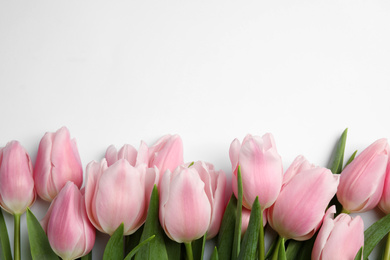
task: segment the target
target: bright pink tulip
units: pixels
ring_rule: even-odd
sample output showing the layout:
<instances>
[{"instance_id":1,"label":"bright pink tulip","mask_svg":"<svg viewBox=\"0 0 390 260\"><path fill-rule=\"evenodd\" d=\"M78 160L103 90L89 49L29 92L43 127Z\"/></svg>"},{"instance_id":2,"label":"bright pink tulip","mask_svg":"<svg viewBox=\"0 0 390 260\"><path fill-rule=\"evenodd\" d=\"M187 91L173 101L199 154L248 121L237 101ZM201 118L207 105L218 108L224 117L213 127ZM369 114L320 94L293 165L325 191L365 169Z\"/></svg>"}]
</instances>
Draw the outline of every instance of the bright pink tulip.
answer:
<instances>
[{"instance_id":1,"label":"bright pink tulip","mask_svg":"<svg viewBox=\"0 0 390 260\"><path fill-rule=\"evenodd\" d=\"M160 201L159 216L161 225L168 237L177 242L181 243L183 242L188 243L203 236L209 228L211 219L212 209L209 198L205 189L205 185L196 169L179 166L172 174L168 169L165 173L160 184Z\"/></svg>"},{"instance_id":2,"label":"bright pink tulip","mask_svg":"<svg viewBox=\"0 0 390 260\"><path fill-rule=\"evenodd\" d=\"M363 151L344 169L340 175L340 184L337 193L337 197L344 209L350 212L364 212L372 209L377 206L381 197L383 191L386 169L389 158L390 147L389 146L386 139L380 139L372 144Z\"/></svg>"},{"instance_id":3,"label":"bright pink tulip","mask_svg":"<svg viewBox=\"0 0 390 260\"><path fill-rule=\"evenodd\" d=\"M241 145L237 138L231 144L229 152L232 168L234 175L232 179L233 191L237 197L237 170L239 165L241 168L241 172L243 188L243 205L249 209L250 209L257 196L259 197L259 202L262 209L263 210L271 206L275 201L279 194L281 188L283 176L283 168L281 158L277 151L275 143L272 134L266 134L262 137L247 135Z\"/></svg>"},{"instance_id":4,"label":"bright pink tulip","mask_svg":"<svg viewBox=\"0 0 390 260\"><path fill-rule=\"evenodd\" d=\"M364 243L364 223L360 216L353 218L346 214L340 214L334 220L331 213L329 215L325 217L321 228L316 239L312 252L312 260L332 260L355 259L356 255ZM331 210L335 213L334 205Z\"/></svg>"},{"instance_id":5,"label":"bright pink tulip","mask_svg":"<svg viewBox=\"0 0 390 260\"><path fill-rule=\"evenodd\" d=\"M32 174L32 164L29 156L26 150L22 147L18 141L11 141L4 147L0 149L0 206L8 212L12 214L21 214L25 212L27 208L35 202L36 196L36 192L34 186L34 182Z\"/></svg>"},{"instance_id":6,"label":"bright pink tulip","mask_svg":"<svg viewBox=\"0 0 390 260\"><path fill-rule=\"evenodd\" d=\"M54 252L63 259L75 259L88 254L92 250L95 240L95 229L89 221L86 211L84 198L76 185L69 181L63 188L52 202L48 211L41 223L48 236L49 242Z\"/></svg>"},{"instance_id":7,"label":"bright pink tulip","mask_svg":"<svg viewBox=\"0 0 390 260\"><path fill-rule=\"evenodd\" d=\"M179 135L165 135L157 141L154 145L150 147L148 152L149 158L149 167L155 166L159 169L160 173L160 180L167 169L171 171L171 172L176 169L177 166L183 164L183 144L181 139Z\"/></svg>"},{"instance_id":8,"label":"bright pink tulip","mask_svg":"<svg viewBox=\"0 0 390 260\"><path fill-rule=\"evenodd\" d=\"M134 233L145 221L150 196L153 186L157 181L158 170L151 169L147 169L145 164L134 167L125 159L120 159L108 168L105 158L101 163L93 162L89 163L86 170L87 180L85 190L85 197L88 217L92 223L99 231L112 235L121 223L124 223L124 235L128 235ZM153 182L146 182L146 175L155 177ZM153 172L146 172L151 170Z\"/></svg>"},{"instance_id":9,"label":"bright pink tulip","mask_svg":"<svg viewBox=\"0 0 390 260\"><path fill-rule=\"evenodd\" d=\"M330 201L336 193L339 180L338 176L332 174L330 170L320 167L315 167L311 165L302 157L298 157L287 170L285 174L285 179L279 196L276 201L268 210L268 222L274 230L278 232L280 236L284 237L285 239L306 240L312 237L321 224L326 209Z\"/></svg>"},{"instance_id":10,"label":"bright pink tulip","mask_svg":"<svg viewBox=\"0 0 390 260\"><path fill-rule=\"evenodd\" d=\"M211 220L210 225L207 231L207 239L210 239L216 236L219 231L220 226L226 205L225 200L226 177L225 173L221 170L215 172L213 164L207 163L200 161L196 161L190 168L196 169L201 179L205 184L204 189L209 200L211 207Z\"/></svg>"},{"instance_id":11,"label":"bright pink tulip","mask_svg":"<svg viewBox=\"0 0 390 260\"><path fill-rule=\"evenodd\" d=\"M34 179L38 195L43 199L47 201L52 201L67 182L68 181L72 181L79 189L83 182L83 171L81 162L76 143L74 139L71 140L69 132L66 127L63 127L54 133L47 132L40 141L37 157L34 170Z\"/></svg>"}]
</instances>

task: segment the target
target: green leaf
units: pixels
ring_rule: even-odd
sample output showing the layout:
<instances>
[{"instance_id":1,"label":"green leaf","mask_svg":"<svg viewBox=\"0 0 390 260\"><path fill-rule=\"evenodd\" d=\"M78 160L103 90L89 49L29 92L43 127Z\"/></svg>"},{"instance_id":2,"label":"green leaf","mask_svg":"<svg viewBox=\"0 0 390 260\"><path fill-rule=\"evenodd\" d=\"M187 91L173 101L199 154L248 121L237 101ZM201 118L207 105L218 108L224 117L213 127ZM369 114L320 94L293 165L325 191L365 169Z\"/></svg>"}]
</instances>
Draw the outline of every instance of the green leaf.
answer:
<instances>
[{"instance_id":1,"label":"green leaf","mask_svg":"<svg viewBox=\"0 0 390 260\"><path fill-rule=\"evenodd\" d=\"M168 259L168 256L163 234L164 234L159 222L159 196L156 184L152 192L149 205L147 218L144 227L141 238L141 242L154 235L156 237L146 245L141 248L135 256L135 260L160 259Z\"/></svg>"},{"instance_id":2,"label":"green leaf","mask_svg":"<svg viewBox=\"0 0 390 260\"><path fill-rule=\"evenodd\" d=\"M182 259L181 255L182 251L182 244L172 240L164 233L163 235L167 254L169 260L180 260ZM185 251L184 249L183 251Z\"/></svg>"},{"instance_id":3,"label":"green leaf","mask_svg":"<svg viewBox=\"0 0 390 260\"><path fill-rule=\"evenodd\" d=\"M285 244L284 246L285 242L284 244L284 238L282 238L281 237L280 242L278 249L279 251L278 256L278 260L284 260L288 259L286 257Z\"/></svg>"},{"instance_id":4,"label":"green leaf","mask_svg":"<svg viewBox=\"0 0 390 260\"><path fill-rule=\"evenodd\" d=\"M92 251L90 251L90 253L80 258L82 260L92 260Z\"/></svg>"},{"instance_id":5,"label":"green leaf","mask_svg":"<svg viewBox=\"0 0 390 260\"><path fill-rule=\"evenodd\" d=\"M361 248L360 249L355 257L355 260L361 260L362 258L363 251L363 247Z\"/></svg>"},{"instance_id":6,"label":"green leaf","mask_svg":"<svg viewBox=\"0 0 390 260\"><path fill-rule=\"evenodd\" d=\"M141 248L151 241L151 240L155 238L155 235L152 236L138 244L134 249L130 252L129 253L124 260L130 260L139 250Z\"/></svg>"},{"instance_id":7,"label":"green leaf","mask_svg":"<svg viewBox=\"0 0 390 260\"><path fill-rule=\"evenodd\" d=\"M315 241L316 238L318 233L316 233L311 239L304 241L302 241L303 245L297 259L295 260L302 260L311 259L311 255L312 251Z\"/></svg>"},{"instance_id":8,"label":"green leaf","mask_svg":"<svg viewBox=\"0 0 390 260\"><path fill-rule=\"evenodd\" d=\"M301 249L303 245L303 243L299 241L294 240L290 240L288 243L287 249L286 252L286 258L289 260L293 260L298 258L299 252Z\"/></svg>"},{"instance_id":9,"label":"green leaf","mask_svg":"<svg viewBox=\"0 0 390 260\"><path fill-rule=\"evenodd\" d=\"M332 158L329 169L333 172L332 173L338 174L341 173L343 166L343 161L345 148L347 135L348 128L346 128L342 134L340 138L335 151L332 157Z\"/></svg>"},{"instance_id":10,"label":"green leaf","mask_svg":"<svg viewBox=\"0 0 390 260\"><path fill-rule=\"evenodd\" d=\"M354 159L357 153L357 150L355 150L355 151L348 160L345 166L344 167L344 168L351 163Z\"/></svg>"},{"instance_id":11,"label":"green leaf","mask_svg":"<svg viewBox=\"0 0 390 260\"><path fill-rule=\"evenodd\" d=\"M390 213L373 224L366 230L365 229L364 236L365 238L363 250L363 259L368 259L368 257L377 244L378 244L385 235L390 232Z\"/></svg>"},{"instance_id":12,"label":"green leaf","mask_svg":"<svg viewBox=\"0 0 390 260\"><path fill-rule=\"evenodd\" d=\"M130 235L126 236L125 237L125 255L128 255L140 242L141 237L143 230L144 225L142 225L136 232Z\"/></svg>"},{"instance_id":13,"label":"green leaf","mask_svg":"<svg viewBox=\"0 0 390 260\"><path fill-rule=\"evenodd\" d=\"M240 166L238 166L237 175L238 200L236 214L235 230L233 243L232 260L236 260L238 256L240 251L241 237L241 227L242 221L241 223L242 211L243 191L242 181L241 174Z\"/></svg>"},{"instance_id":14,"label":"green leaf","mask_svg":"<svg viewBox=\"0 0 390 260\"><path fill-rule=\"evenodd\" d=\"M203 260L204 253L204 249L207 235L206 233L204 236L192 242L192 248L193 252L194 260Z\"/></svg>"},{"instance_id":15,"label":"green leaf","mask_svg":"<svg viewBox=\"0 0 390 260\"><path fill-rule=\"evenodd\" d=\"M231 258L233 241L235 228L237 203L236 197L232 194L229 202L225 210L222 220L218 236L217 246L218 250L218 258L223 259L230 260Z\"/></svg>"},{"instance_id":16,"label":"green leaf","mask_svg":"<svg viewBox=\"0 0 390 260\"><path fill-rule=\"evenodd\" d=\"M12 260L12 255L11 250L8 233L4 217L3 216L1 208L0 210L0 259L8 260Z\"/></svg>"},{"instance_id":17,"label":"green leaf","mask_svg":"<svg viewBox=\"0 0 390 260\"><path fill-rule=\"evenodd\" d=\"M218 260L219 259L218 256L218 252L217 247L214 247L213 253L212 254L210 260Z\"/></svg>"},{"instance_id":18,"label":"green leaf","mask_svg":"<svg viewBox=\"0 0 390 260\"><path fill-rule=\"evenodd\" d=\"M110 238L105 248L103 256L103 260L123 260L124 254L124 241L123 237L124 229L124 225L122 222Z\"/></svg>"},{"instance_id":19,"label":"green leaf","mask_svg":"<svg viewBox=\"0 0 390 260\"><path fill-rule=\"evenodd\" d=\"M27 208L26 215L26 219L28 231L28 235L30 244L32 259L37 260L49 260L53 259L57 260L59 259L52 249L49 242L47 237L41 225L29 208Z\"/></svg>"},{"instance_id":20,"label":"green leaf","mask_svg":"<svg viewBox=\"0 0 390 260\"><path fill-rule=\"evenodd\" d=\"M257 250L260 228L261 209L257 196L252 206L248 227L243 239L238 259L240 260L247 259L255 259L256 257L256 250Z\"/></svg>"}]
</instances>

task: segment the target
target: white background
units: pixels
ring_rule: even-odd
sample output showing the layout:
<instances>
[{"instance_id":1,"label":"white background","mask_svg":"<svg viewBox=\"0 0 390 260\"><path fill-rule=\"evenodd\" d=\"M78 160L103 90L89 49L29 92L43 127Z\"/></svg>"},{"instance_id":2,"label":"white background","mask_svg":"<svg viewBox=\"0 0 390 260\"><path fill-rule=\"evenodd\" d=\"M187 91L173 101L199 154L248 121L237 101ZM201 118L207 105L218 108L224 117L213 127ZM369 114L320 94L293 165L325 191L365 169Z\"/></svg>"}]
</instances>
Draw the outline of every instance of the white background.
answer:
<instances>
[{"instance_id":1,"label":"white background","mask_svg":"<svg viewBox=\"0 0 390 260\"><path fill-rule=\"evenodd\" d=\"M196 1L92 1L0 1L0 108L1 114L0 147L14 139L19 140L35 161L39 141L46 131L52 132L65 125L77 140L83 167L92 160L100 160L109 144L120 146L127 142L137 147L142 139L151 145L161 136L168 133L182 135L185 161L206 160L232 176L228 154L229 145L234 138L242 139L247 133L257 135L272 132L286 169L297 155L302 154L313 163L326 167L337 139L345 127L349 128L346 152L347 157L356 149L360 151L377 139L390 136L390 1ZM29 259L25 221L22 217L23 259ZM38 218L44 217L47 204L39 201L31 208ZM382 214L377 211L365 215L366 226ZM7 224L12 239L12 220L7 214ZM105 237L98 235L99 243L104 243ZM95 259L99 259L100 249L96 249Z\"/></svg>"}]
</instances>

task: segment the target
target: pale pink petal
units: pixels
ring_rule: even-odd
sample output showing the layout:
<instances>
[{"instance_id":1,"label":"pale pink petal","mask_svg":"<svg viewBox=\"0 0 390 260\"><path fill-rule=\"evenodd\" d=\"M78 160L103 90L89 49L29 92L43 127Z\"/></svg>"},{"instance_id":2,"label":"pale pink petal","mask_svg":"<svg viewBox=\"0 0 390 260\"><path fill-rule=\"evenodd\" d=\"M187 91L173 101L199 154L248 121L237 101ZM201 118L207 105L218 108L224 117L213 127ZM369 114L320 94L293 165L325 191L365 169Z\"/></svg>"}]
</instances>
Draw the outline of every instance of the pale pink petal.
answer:
<instances>
[{"instance_id":1,"label":"pale pink petal","mask_svg":"<svg viewBox=\"0 0 390 260\"><path fill-rule=\"evenodd\" d=\"M118 152L114 145L110 145L107 149L105 154L105 158L107 162L107 165L110 166L115 163L118 159Z\"/></svg>"},{"instance_id":2,"label":"pale pink petal","mask_svg":"<svg viewBox=\"0 0 390 260\"><path fill-rule=\"evenodd\" d=\"M119 150L118 155L118 159L125 159L133 166L137 165L136 164L137 154L137 150L132 146L128 144L126 144Z\"/></svg>"}]
</instances>

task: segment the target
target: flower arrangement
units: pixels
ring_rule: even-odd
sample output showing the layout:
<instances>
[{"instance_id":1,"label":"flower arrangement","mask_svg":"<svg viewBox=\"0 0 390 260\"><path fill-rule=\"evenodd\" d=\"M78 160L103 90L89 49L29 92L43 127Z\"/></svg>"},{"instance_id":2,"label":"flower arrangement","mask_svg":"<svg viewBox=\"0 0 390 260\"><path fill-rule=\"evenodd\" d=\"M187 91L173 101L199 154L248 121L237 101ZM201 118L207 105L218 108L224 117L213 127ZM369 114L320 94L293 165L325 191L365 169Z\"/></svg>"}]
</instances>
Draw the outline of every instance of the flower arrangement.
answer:
<instances>
[{"instance_id":1,"label":"flower arrangement","mask_svg":"<svg viewBox=\"0 0 390 260\"><path fill-rule=\"evenodd\" d=\"M119 151L113 146L108 147L103 160L90 162L86 168L84 186L82 187L84 175L76 143L70 136L68 129L64 127L53 133L46 133L40 143L34 168L27 151L15 140L0 149L0 205L4 211L14 216L14 252L12 252L2 210L0 210L0 260L22 259L20 245L20 217L25 211L32 259L91 259L97 231L111 236L105 247L103 256L94 256L99 259L204 259L205 240L214 239L217 243L209 259L273 259L366 259L382 238L390 232L390 169L389 146L386 139L380 139L369 146L357 156L355 152L344 165L344 152L346 143L347 129L341 135L330 169L313 165L302 156L298 156L285 172L272 134L257 136L247 135L242 142L236 138L231 144L229 152L232 168L232 193L229 202L225 201L227 181L225 173L221 170L216 170L212 164L201 161L185 163L183 159L183 143L178 135L166 135L150 147L142 141L138 151L130 145L124 145ZM378 206L387 215L369 227L365 227L362 218L357 214L351 217L350 212L358 213L370 210ZM39 223L30 208L38 197L51 203L45 216ZM268 224L277 235L271 247L266 249L264 241L264 228ZM390 245L388 241L382 259L390 259Z\"/></svg>"}]
</instances>

